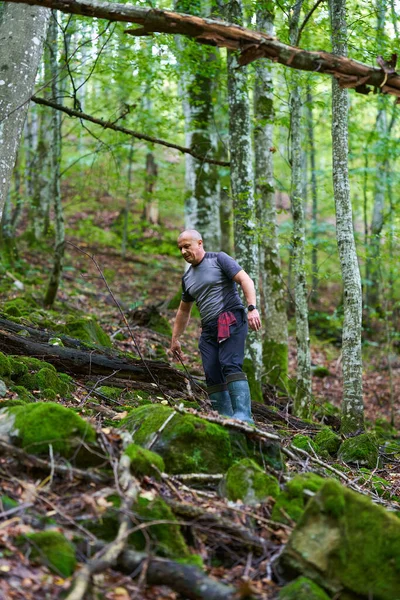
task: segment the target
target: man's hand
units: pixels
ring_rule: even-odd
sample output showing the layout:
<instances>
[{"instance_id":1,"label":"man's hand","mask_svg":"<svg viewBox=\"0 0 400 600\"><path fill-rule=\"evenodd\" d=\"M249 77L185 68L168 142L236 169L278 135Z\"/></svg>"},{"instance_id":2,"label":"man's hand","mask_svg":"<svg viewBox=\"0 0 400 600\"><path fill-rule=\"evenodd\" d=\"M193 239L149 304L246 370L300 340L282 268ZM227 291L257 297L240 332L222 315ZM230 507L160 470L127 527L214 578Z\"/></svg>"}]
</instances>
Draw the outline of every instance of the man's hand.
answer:
<instances>
[{"instance_id":1,"label":"man's hand","mask_svg":"<svg viewBox=\"0 0 400 600\"><path fill-rule=\"evenodd\" d=\"M261 321L259 313L257 309L255 309L249 312L248 313L248 322L249 326L252 330L257 331L261 329Z\"/></svg>"},{"instance_id":2,"label":"man's hand","mask_svg":"<svg viewBox=\"0 0 400 600\"><path fill-rule=\"evenodd\" d=\"M183 355L180 342L177 340L172 340L171 343L170 347L170 351L175 359L177 360L177 359L182 361L183 359Z\"/></svg>"}]
</instances>

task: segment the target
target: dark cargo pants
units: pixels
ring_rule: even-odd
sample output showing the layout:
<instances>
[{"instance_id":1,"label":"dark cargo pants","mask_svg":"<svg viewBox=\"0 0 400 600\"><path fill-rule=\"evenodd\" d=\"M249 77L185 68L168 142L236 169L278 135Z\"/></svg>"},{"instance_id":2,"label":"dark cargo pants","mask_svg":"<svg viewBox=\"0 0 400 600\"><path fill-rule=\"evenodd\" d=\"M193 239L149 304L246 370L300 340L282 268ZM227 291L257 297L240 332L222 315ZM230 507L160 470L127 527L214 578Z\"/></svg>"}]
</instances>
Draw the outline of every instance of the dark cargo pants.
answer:
<instances>
[{"instance_id":1,"label":"dark cargo pants","mask_svg":"<svg viewBox=\"0 0 400 600\"><path fill-rule=\"evenodd\" d=\"M230 337L220 343L217 338L218 334L217 320L203 326L199 342L199 349L201 354L204 372L209 393L220 391L227 389L226 384L229 381L246 378L242 369L244 358L244 353L245 341L248 330L247 317L244 309L232 310L237 322L229 327L230 333Z\"/></svg>"}]
</instances>

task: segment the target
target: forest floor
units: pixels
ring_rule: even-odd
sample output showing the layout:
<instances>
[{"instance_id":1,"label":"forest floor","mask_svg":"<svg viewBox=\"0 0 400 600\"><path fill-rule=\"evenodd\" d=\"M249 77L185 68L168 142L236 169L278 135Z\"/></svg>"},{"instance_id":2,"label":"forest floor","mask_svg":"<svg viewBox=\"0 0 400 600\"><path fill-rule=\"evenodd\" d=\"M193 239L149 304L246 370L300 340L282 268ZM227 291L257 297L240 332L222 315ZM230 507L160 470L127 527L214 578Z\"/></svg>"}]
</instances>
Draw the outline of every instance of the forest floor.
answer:
<instances>
[{"instance_id":1,"label":"forest floor","mask_svg":"<svg viewBox=\"0 0 400 600\"><path fill-rule=\"evenodd\" d=\"M179 290L184 261L178 255L139 253L129 250L123 259L118 249L91 243L70 235L69 240L87 254L72 246L67 246L63 284L57 298L56 309L60 314L75 309L95 316L119 349L136 353L136 343L145 358L156 359L155 347L161 344L167 353L169 337L142 327L133 325L134 343L95 263L90 256L95 258L113 293L125 314L140 306L156 305L172 325L175 311L167 308L167 304ZM28 471L15 476L10 469L9 457L0 458L0 464L10 476L2 482L3 492L29 505L40 505L43 519L58 514L66 524L100 509L105 501L102 486L82 482L63 480L52 486L48 479L38 480ZM8 553L0 555L0 597L9 600L61 598L70 587L71 580L50 573L45 567L33 566L27 557L11 544L14 535L23 533L25 526L17 516L0 523L0 543L8 549ZM209 566L207 572L220 580L241 587L243 598L249 585L256 597L265 600L276 597L278 586L272 580L268 565L271 558L288 538L291 528L283 526L271 530L267 527L257 531L257 535L268 537L268 554L254 566L251 556L233 548L231 552L231 568ZM391 384L395 399L400 389L400 357L392 357L392 379L391 383L387 355L380 345L367 348L364 365L364 395L366 418L372 423L377 417L390 419ZM313 391L317 403L329 402L339 408L342 394L342 367L340 350L329 342L313 337L311 344L312 361L315 366L327 368L329 375L313 378ZM127 600L131 598L174 600L179 596L165 587L147 587L115 571L96 576L96 586L105 600ZM37 300L44 296L45 283L51 267L51 257L44 252L31 251L26 246L20 254L31 275L31 281L23 292L10 285L6 294L0 298L0 302L30 292ZM183 339L186 369L196 378L202 379L201 361L197 347L200 326L198 318L193 318ZM214 494L210 496L178 488L180 500L190 502L219 514L227 513L227 504ZM229 518L235 525L244 526L254 520L246 511L230 507ZM97 423L111 444L118 443L118 437L110 426L102 423L103 415L98 414ZM296 361L295 340L290 336L290 373L294 378ZM167 485L146 481L145 486L150 493L162 487L165 495L172 494ZM261 522L269 519L270 509L267 504L254 509ZM77 389L72 401L80 405L88 400L87 391ZM98 216L105 230L115 217L115 213L105 212ZM210 538L204 535L203 547L195 548L206 560ZM108 410L117 426L121 416L112 404ZM380 476L392 477L395 485L399 486L397 475L390 470ZM400 411L396 405L395 420L400 427ZM167 354L165 359L178 368L183 369ZM15 271L8 275L11 283L19 274ZM156 246L159 234L153 231ZM336 295L331 300L333 313Z\"/></svg>"}]
</instances>

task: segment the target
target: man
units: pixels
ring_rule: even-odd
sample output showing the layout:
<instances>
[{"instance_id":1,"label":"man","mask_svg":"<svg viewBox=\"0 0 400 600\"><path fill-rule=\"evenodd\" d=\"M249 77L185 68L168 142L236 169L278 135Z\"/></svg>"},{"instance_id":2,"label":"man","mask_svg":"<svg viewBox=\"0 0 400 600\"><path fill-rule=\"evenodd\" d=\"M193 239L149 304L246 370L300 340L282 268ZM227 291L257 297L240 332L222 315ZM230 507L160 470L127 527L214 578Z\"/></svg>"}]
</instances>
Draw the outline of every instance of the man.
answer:
<instances>
[{"instance_id":1,"label":"man","mask_svg":"<svg viewBox=\"0 0 400 600\"><path fill-rule=\"evenodd\" d=\"M182 279L182 298L174 324L170 350L182 359L181 345L178 338L183 334L188 323L193 302L196 302L200 312L202 331L199 344L208 392L213 408L221 414L252 423L250 391L246 376L242 369L244 357L245 341L249 325L252 330L257 331L261 328L260 316L256 307L256 296L253 281L234 259L223 252L205 252L200 233L195 230L185 230L178 236L178 246L183 257L190 265ZM241 285L247 304L247 314L236 288L236 284Z\"/></svg>"}]
</instances>

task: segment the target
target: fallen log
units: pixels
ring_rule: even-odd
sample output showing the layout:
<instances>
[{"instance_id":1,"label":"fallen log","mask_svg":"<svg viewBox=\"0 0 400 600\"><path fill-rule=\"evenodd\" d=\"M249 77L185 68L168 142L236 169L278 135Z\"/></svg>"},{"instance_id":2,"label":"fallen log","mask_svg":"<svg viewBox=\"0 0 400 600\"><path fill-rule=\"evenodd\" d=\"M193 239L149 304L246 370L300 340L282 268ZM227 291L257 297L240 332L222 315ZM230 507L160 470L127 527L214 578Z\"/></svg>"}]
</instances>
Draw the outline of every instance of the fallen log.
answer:
<instances>
[{"instance_id":1,"label":"fallen log","mask_svg":"<svg viewBox=\"0 0 400 600\"><path fill-rule=\"evenodd\" d=\"M125 357L111 351L103 349L97 349L79 347L79 343L75 339L78 347L55 346L48 343L50 338L60 336L51 332L45 332L19 325L19 332L27 331L29 336L22 335L16 332L7 331L4 326L4 318L0 327L0 350L6 354L11 354L30 356L46 361L54 365L59 370L74 375L116 375L121 379L148 382L152 381L152 375L157 384L183 392L187 391L187 378L181 372L164 362L148 360L144 361Z\"/></svg>"}]
</instances>

